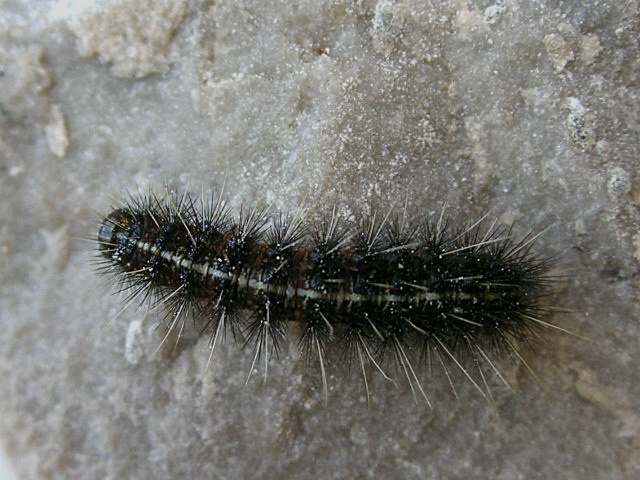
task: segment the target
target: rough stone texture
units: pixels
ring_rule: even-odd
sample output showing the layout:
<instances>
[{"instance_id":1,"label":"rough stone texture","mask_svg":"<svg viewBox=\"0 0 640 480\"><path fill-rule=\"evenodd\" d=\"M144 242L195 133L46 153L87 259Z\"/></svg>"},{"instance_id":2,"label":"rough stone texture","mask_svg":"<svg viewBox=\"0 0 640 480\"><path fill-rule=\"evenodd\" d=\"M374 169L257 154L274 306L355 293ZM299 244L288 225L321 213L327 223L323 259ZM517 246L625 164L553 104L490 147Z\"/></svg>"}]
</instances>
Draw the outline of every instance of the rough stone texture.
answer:
<instances>
[{"instance_id":1,"label":"rough stone texture","mask_svg":"<svg viewBox=\"0 0 640 480\"><path fill-rule=\"evenodd\" d=\"M637 1L533 2L516 1L282 1L98 2L4 0L0 2L0 367L2 380L0 435L22 478L494 478L640 479L640 380L639 215L640 21ZM97 211L107 211L113 197L128 190L162 186L166 181L178 188L224 189L231 206L259 201L287 211L305 205L309 215L320 215L336 204L342 215L383 210L407 200L410 213L438 212L446 201L449 212L469 221L490 210L521 233L554 224L539 241L538 249L563 255L557 303L578 313L558 313L550 320L592 341L556 333L527 358L543 387L524 368L501 365L516 393L493 384L494 409L458 374L455 400L441 371L424 381L435 409L416 405L407 385L394 386L380 378L372 379L372 406L368 410L361 379L345 365L331 365L329 405L323 405L319 375L291 350L271 365L267 385L255 378L243 389L251 355L229 344L218 350L214 369L203 376L208 339L190 332L175 352L154 352L162 336L153 313L129 309L114 319L122 304L92 272L92 244L75 239L95 234Z\"/></svg>"},{"instance_id":2,"label":"rough stone texture","mask_svg":"<svg viewBox=\"0 0 640 480\"><path fill-rule=\"evenodd\" d=\"M169 67L166 50L170 47L174 32L183 20L186 0L159 0L152 2L141 0L124 0L99 3L89 11L76 16L68 24L80 40L79 49L82 55L97 55L101 62L113 64L112 73L119 77L141 77L155 73L166 73Z\"/></svg>"}]
</instances>

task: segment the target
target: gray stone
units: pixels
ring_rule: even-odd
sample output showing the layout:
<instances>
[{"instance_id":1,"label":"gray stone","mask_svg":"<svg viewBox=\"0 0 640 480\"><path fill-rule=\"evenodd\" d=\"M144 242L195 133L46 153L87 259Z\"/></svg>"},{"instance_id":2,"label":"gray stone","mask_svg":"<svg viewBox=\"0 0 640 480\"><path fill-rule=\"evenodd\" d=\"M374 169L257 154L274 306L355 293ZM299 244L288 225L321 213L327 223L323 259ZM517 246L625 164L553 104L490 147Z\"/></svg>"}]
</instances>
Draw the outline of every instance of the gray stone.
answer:
<instances>
[{"instance_id":1,"label":"gray stone","mask_svg":"<svg viewBox=\"0 0 640 480\"><path fill-rule=\"evenodd\" d=\"M640 479L639 216L639 104L638 3L620 0L573 2L376 0L350 1L94 1L0 1L0 372L2 379L0 437L22 478L411 478L486 479L543 478ZM422 382L434 408L416 403L408 385L370 376L371 407L357 369L330 358L328 404L324 404L318 367L298 355L294 344L270 365L267 383L257 374L244 386L253 355L225 341L206 374L209 336L187 331L173 354L173 345L157 350L163 336L156 313L123 306L106 279L95 275L93 237L99 217L127 191L161 190L166 182L173 188L223 192L234 212L243 204L265 203L275 211L305 208L308 215L319 219L334 207L345 218L406 207L410 215L437 214L443 207L462 222L476 220L487 212L513 225L518 236L552 225L537 242L536 250L561 255L554 313L548 320L580 336L550 332L535 352L522 352L538 380L518 362L503 361L499 368L515 391L488 377L494 403L486 401L461 373L451 370L457 398L440 368Z\"/></svg>"}]
</instances>

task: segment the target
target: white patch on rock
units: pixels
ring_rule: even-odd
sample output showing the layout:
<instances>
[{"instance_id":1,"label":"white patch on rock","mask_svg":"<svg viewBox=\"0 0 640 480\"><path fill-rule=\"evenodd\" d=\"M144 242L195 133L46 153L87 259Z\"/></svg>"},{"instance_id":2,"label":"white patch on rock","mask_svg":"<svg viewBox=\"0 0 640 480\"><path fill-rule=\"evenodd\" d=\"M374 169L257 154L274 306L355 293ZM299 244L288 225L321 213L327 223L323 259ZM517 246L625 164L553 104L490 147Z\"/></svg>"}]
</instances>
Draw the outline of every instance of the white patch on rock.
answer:
<instances>
[{"instance_id":1,"label":"white patch on rock","mask_svg":"<svg viewBox=\"0 0 640 480\"><path fill-rule=\"evenodd\" d=\"M62 158L66 155L69 145L69 139L68 132L64 115L61 109L58 105L52 105L50 112L50 121L44 127L46 138L50 149L57 157Z\"/></svg>"},{"instance_id":2,"label":"white patch on rock","mask_svg":"<svg viewBox=\"0 0 640 480\"><path fill-rule=\"evenodd\" d=\"M125 344L125 358L127 362L133 365L137 365L144 356L145 352L144 343L144 338L142 328L143 320L134 320L131 321L127 330Z\"/></svg>"}]
</instances>

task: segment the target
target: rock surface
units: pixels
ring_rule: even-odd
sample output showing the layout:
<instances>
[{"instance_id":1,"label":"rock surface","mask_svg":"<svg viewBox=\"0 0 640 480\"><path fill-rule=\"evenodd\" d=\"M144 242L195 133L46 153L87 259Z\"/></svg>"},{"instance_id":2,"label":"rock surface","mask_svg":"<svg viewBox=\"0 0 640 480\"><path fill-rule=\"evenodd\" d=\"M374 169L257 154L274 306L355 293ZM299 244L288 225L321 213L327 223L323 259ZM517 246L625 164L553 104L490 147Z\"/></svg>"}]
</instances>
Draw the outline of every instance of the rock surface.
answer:
<instances>
[{"instance_id":1,"label":"rock surface","mask_svg":"<svg viewBox=\"0 0 640 480\"><path fill-rule=\"evenodd\" d=\"M640 478L640 343L639 253L640 29L638 3L620 0L565 2L379 0L347 1L143 1L0 1L0 371L2 378L0 437L22 478L404 478L492 479L541 478L630 480ZM558 304L576 313L557 313L549 320L589 340L559 333L547 336L537 352L525 355L542 388L528 370L506 363L501 366L515 393L492 381L494 408L464 378L456 378L457 400L440 371L423 382L435 408L415 404L409 386L372 378L370 409L358 374L336 361L331 365L329 403L324 405L319 374L291 349L272 361L266 386L255 377L244 387L252 355L228 342L217 351L214 368L203 375L208 355L207 337L188 333L175 352L155 351L162 337L155 314L131 308L116 316L122 305L92 267L93 244L77 240L95 235L97 214L108 210L114 197L129 190L161 189L166 182L179 189L223 191L232 209L258 201L287 212L304 205L309 215L321 217L335 205L342 216L385 210L405 202L411 214L439 212L445 202L450 213L468 222L489 211L521 233L554 225L539 239L537 249L562 255Z\"/></svg>"}]
</instances>

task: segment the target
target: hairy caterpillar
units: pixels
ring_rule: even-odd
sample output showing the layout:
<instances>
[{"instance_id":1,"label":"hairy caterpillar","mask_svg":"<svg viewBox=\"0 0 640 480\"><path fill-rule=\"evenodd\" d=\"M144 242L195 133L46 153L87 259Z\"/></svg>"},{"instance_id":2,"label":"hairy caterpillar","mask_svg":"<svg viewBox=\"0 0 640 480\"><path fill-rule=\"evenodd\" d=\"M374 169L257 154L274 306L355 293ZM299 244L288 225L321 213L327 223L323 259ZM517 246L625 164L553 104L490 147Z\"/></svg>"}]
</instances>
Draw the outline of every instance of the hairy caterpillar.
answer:
<instances>
[{"instance_id":1,"label":"hairy caterpillar","mask_svg":"<svg viewBox=\"0 0 640 480\"><path fill-rule=\"evenodd\" d=\"M286 338L290 321L298 323L298 347L320 365L325 399L327 395L326 365L332 355L358 365L369 398L367 371L372 368L391 380L385 369L390 362L407 380L417 399L417 392L429 402L418 377L417 364L438 361L445 369L454 364L480 391L484 391L464 364L468 357L503 379L492 358L506 354L524 362L517 348L533 344L541 329L558 328L543 319L549 308L542 303L553 280L548 273L555 259L535 254L531 247L538 236L531 233L516 241L510 229L493 224L483 228L484 218L466 227L455 227L443 213L434 220L407 221L402 217L372 215L353 222L341 221L335 212L323 223L315 224L298 217L268 216L263 209L244 209L235 220L222 201L195 199L186 194L169 193L161 198L151 194L128 199L103 218L96 237L102 271L116 275L120 291L128 290L128 302L148 303L163 310L168 334L178 328L178 340L189 316L203 322L210 333L210 355L226 333L254 349L252 370L262 358L266 372L270 354L277 354ZM487 384L482 368L478 366L481 381Z\"/></svg>"}]
</instances>

